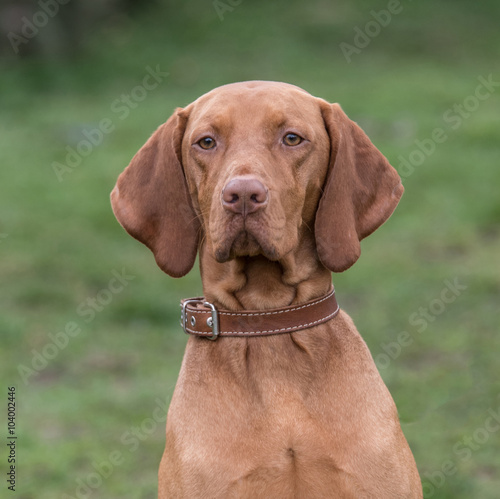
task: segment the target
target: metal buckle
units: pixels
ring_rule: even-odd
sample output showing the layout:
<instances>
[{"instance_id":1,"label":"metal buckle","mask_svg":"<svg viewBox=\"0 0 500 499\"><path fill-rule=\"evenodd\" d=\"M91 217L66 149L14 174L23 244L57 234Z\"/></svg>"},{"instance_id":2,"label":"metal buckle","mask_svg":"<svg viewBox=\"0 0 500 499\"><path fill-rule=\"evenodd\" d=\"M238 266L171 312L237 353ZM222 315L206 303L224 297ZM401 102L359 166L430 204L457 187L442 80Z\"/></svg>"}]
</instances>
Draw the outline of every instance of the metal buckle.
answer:
<instances>
[{"instance_id":1,"label":"metal buckle","mask_svg":"<svg viewBox=\"0 0 500 499\"><path fill-rule=\"evenodd\" d=\"M204 306L209 307L211 310L211 317L207 319L207 325L212 328L212 333L213 333L211 337L208 337L208 339L213 341L217 340L219 333L219 327L218 320L217 311L214 305L209 302L204 302Z\"/></svg>"},{"instance_id":2,"label":"metal buckle","mask_svg":"<svg viewBox=\"0 0 500 499\"><path fill-rule=\"evenodd\" d=\"M214 305L209 302L203 302L203 300L199 298L192 298L184 301L181 305L182 309L181 312L181 319L180 324L186 334L190 334L186 329L187 316L186 311L186 307L191 303L203 303L204 306L210 308L211 312L211 316L207 320L207 325L212 328L212 336L206 336L206 338L213 341L217 339L219 335L219 328L217 311Z\"/></svg>"}]
</instances>

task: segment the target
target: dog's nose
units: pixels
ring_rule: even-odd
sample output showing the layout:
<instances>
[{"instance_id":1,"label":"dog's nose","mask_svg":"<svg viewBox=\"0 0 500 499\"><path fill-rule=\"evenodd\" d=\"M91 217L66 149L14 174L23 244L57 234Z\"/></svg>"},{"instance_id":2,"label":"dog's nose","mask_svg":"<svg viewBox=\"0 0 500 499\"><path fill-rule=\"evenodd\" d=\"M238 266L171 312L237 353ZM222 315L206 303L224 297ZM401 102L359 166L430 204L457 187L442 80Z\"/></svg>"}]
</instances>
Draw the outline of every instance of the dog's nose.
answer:
<instances>
[{"instance_id":1,"label":"dog's nose","mask_svg":"<svg viewBox=\"0 0 500 499\"><path fill-rule=\"evenodd\" d=\"M254 178L249 178L239 177L232 180L227 183L222 192L222 203L225 210L245 216L255 212L265 207L268 199L268 192L265 186L258 180Z\"/></svg>"}]
</instances>

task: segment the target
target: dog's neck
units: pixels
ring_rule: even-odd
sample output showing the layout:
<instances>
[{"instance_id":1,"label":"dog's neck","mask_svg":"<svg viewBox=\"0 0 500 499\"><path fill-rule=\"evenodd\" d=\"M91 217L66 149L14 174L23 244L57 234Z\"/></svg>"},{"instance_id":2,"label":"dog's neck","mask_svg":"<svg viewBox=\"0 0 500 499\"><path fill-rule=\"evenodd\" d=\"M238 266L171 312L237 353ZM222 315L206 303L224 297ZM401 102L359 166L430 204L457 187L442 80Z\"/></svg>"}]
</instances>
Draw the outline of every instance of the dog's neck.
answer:
<instances>
[{"instance_id":1,"label":"dog's neck","mask_svg":"<svg viewBox=\"0 0 500 499\"><path fill-rule=\"evenodd\" d=\"M296 249L277 261L271 261L263 256L249 257L238 257L224 263L217 263L209 248L205 245L200 249L200 267L205 298L220 308L231 310L258 310L282 307L294 304L299 304L321 296L327 293L331 286L331 272L322 265L318 258L311 258L311 254L316 254L314 245L312 241L303 240Z\"/></svg>"}]
</instances>

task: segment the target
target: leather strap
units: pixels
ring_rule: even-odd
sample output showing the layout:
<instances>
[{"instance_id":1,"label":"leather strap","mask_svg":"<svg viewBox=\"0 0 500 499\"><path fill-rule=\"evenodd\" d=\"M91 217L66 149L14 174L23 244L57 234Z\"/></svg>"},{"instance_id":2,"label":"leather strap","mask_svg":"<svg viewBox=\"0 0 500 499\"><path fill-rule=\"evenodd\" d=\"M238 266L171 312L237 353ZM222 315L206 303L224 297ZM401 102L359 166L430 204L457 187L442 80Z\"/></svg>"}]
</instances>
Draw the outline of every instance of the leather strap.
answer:
<instances>
[{"instance_id":1,"label":"leather strap","mask_svg":"<svg viewBox=\"0 0 500 499\"><path fill-rule=\"evenodd\" d=\"M260 336L289 333L305 329L324 323L336 316L339 310L335 295L334 287L324 296L300 305L268 310L247 310L235 312L227 310L218 310L211 304L205 301L203 297L186 299L181 301L182 313L181 324L185 332L192 335L205 337L214 340L221 336L238 336L242 337L255 336Z\"/></svg>"}]
</instances>

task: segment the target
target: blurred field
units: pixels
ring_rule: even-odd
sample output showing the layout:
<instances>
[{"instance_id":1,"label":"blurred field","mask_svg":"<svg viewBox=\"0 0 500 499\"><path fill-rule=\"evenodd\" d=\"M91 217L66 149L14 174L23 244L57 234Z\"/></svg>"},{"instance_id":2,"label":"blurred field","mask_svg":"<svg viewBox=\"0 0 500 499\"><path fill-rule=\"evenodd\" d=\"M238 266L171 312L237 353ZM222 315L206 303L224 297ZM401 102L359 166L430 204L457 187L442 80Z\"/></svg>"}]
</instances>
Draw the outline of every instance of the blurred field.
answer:
<instances>
[{"instance_id":1,"label":"blurred field","mask_svg":"<svg viewBox=\"0 0 500 499\"><path fill-rule=\"evenodd\" d=\"M15 497L26 499L81 498L156 498L156 475L164 444L164 414L177 377L186 339L178 325L179 299L201 293L197 267L185 278L176 281L161 273L148 250L128 236L113 218L108 198L117 176L149 136L172 112L217 85L247 79L267 79L291 82L343 107L404 176L405 194L391 221L363 243L363 256L351 270L333 277L340 305L350 314L367 342L398 407L404 430L415 455L427 497L454 499L497 499L500 491L500 400L499 351L500 241L499 152L500 84L491 83L475 97L480 82L500 82L498 59L500 6L495 2L400 2L401 10L347 63L339 44L353 44L357 26L362 32L375 12L388 8L388 2L244 1L219 16L212 2L154 3L147 10L103 20L82 34L80 55L67 59L4 56L0 64L0 369L4 388L17 387L18 480ZM77 166L57 177L52 163L65 163L69 148L80 147L86 133L98 142ZM168 74L153 90L132 92L156 66ZM109 285L116 273L123 275L122 291ZM109 133L95 133L103 119L113 128ZM124 106L122 94L137 96ZM434 141L436 127L444 132ZM1 454L2 471L8 459Z\"/></svg>"}]
</instances>

